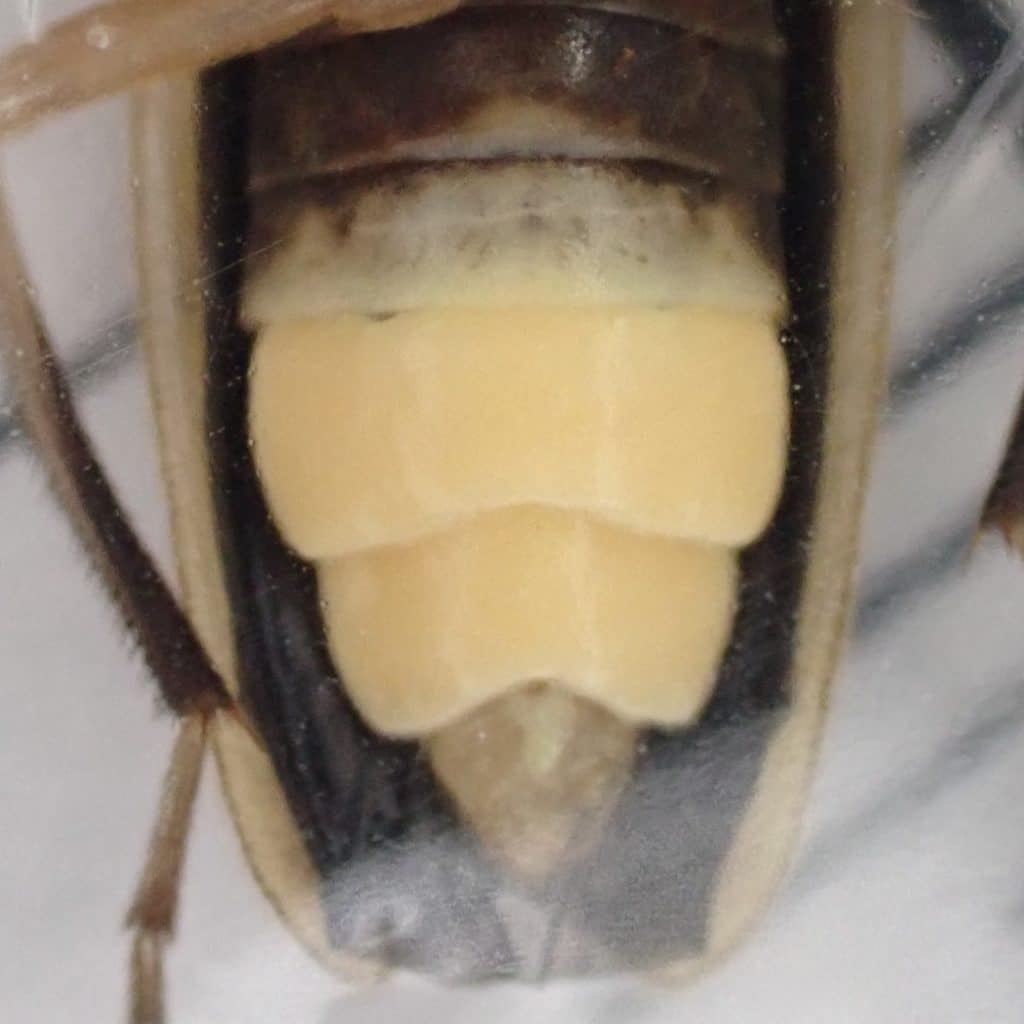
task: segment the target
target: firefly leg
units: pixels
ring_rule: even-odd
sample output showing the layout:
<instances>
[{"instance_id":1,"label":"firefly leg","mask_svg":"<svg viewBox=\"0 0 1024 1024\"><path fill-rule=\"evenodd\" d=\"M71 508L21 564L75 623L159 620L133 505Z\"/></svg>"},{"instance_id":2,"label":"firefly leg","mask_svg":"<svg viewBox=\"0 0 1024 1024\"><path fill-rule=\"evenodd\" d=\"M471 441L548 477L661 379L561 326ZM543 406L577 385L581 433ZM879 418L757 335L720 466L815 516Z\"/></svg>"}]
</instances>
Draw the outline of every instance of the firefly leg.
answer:
<instances>
[{"instance_id":1,"label":"firefly leg","mask_svg":"<svg viewBox=\"0 0 1024 1024\"><path fill-rule=\"evenodd\" d=\"M172 929L181 864L209 721L218 710L243 717L184 614L139 539L111 487L74 409L64 377L29 291L21 260L7 216L0 182L0 351L6 349L7 366L15 386L20 418L35 444L53 489L127 627L144 654L166 704L182 720L145 869L128 921L137 931L133 960L134 1024L157 1024L160 1020L160 950Z\"/></svg>"},{"instance_id":2,"label":"firefly leg","mask_svg":"<svg viewBox=\"0 0 1024 1024\"><path fill-rule=\"evenodd\" d=\"M130 1024L162 1024L164 1017L162 974L162 949L173 934L185 851L206 744L208 719L197 713L182 721L165 778L159 808L146 859L126 921L126 926L134 930L131 958L131 983Z\"/></svg>"},{"instance_id":3,"label":"firefly leg","mask_svg":"<svg viewBox=\"0 0 1024 1024\"><path fill-rule=\"evenodd\" d=\"M0 134L23 129L48 113L68 109L123 90L141 80L178 71L193 70L263 48L308 29L332 23L349 32L393 28L431 18L455 8L460 0L129 0L108 0L56 25L39 41L16 48L0 64Z\"/></svg>"},{"instance_id":4,"label":"firefly leg","mask_svg":"<svg viewBox=\"0 0 1024 1024\"><path fill-rule=\"evenodd\" d=\"M60 366L33 301L6 210L0 182L0 351L6 350L6 366L14 383L20 418L46 470L49 482L127 627L139 645L169 709L181 716L233 707L233 701L191 626L134 530L93 451L92 445L78 418Z\"/></svg>"},{"instance_id":5,"label":"firefly leg","mask_svg":"<svg viewBox=\"0 0 1024 1024\"><path fill-rule=\"evenodd\" d=\"M1024 557L1024 396L1023 395L1004 455L994 482L987 497L981 519L981 530L996 529L1002 534L1008 545Z\"/></svg>"}]
</instances>

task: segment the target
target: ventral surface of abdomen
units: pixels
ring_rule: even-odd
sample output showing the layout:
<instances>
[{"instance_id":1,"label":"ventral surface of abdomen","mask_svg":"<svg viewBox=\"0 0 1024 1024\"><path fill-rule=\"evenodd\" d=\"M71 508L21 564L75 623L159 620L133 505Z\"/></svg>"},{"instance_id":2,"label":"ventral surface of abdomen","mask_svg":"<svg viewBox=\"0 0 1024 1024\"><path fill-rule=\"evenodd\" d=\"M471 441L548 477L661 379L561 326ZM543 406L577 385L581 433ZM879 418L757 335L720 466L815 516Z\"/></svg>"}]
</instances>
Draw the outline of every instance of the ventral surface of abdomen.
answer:
<instances>
[{"instance_id":1,"label":"ventral surface of abdomen","mask_svg":"<svg viewBox=\"0 0 1024 1024\"><path fill-rule=\"evenodd\" d=\"M340 690L373 736L424 750L434 779L476 836L484 860L531 886L595 855L650 735L682 735L700 722L716 692L742 600L744 552L766 534L782 495L790 443L790 383L780 333L789 313L778 208L782 186L781 51L769 10L758 25L739 32L729 4L703 18L651 8L643 17L549 4L468 10L427 26L351 39L311 39L259 58L250 73L249 238L241 317L252 338L246 414L253 464L274 528L289 551L313 570L325 646Z\"/></svg>"}]
</instances>

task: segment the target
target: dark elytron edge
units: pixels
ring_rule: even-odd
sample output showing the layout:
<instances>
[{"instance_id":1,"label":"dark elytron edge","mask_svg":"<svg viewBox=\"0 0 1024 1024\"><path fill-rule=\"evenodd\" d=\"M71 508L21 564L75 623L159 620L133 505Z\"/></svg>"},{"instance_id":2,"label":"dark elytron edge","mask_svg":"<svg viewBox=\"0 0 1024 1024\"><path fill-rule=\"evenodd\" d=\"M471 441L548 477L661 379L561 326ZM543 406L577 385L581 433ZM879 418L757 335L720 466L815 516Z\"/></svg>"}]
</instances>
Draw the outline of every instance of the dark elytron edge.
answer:
<instances>
[{"instance_id":1,"label":"dark elytron edge","mask_svg":"<svg viewBox=\"0 0 1024 1024\"><path fill-rule=\"evenodd\" d=\"M202 128L204 250L208 259L207 330L210 346L208 377L208 424L222 548L233 617L243 698L259 726L309 852L324 881L326 901L337 911L330 916L331 937L341 946L440 975L466 978L515 972L512 955L491 902L493 884L456 820L416 744L383 740L362 723L340 685L326 648L313 570L285 548L266 507L247 443L247 389L252 337L240 327L238 305L244 265L248 136L247 61L239 61L206 74ZM400 946L380 943L379 934L402 930L406 936ZM410 937L409 916L417 915L422 933Z\"/></svg>"},{"instance_id":2,"label":"dark elytron edge","mask_svg":"<svg viewBox=\"0 0 1024 1024\"><path fill-rule=\"evenodd\" d=\"M415 743L382 740L363 725L345 694L326 650L313 572L282 544L264 502L247 445L246 394L251 339L238 324L238 295L244 269L248 132L245 61L211 72L205 83L206 250L209 260L209 426L222 544L235 627L244 697L259 725L311 856L324 880L323 893L332 939L338 946L448 978L475 980L519 973L517 954L499 911L502 894L514 893L546 909L552 927L575 940L553 946L547 959L553 974L580 974L660 965L702 948L715 878L750 797L767 744L786 711L786 688L812 510L827 372L829 234L833 191L833 75L828 4L790 3L779 17L790 51L786 86L787 154L783 228L792 317L785 346L793 390L791 455L782 503L767 535L743 555L741 605L717 690L701 721L690 729L647 732L633 778L596 853L537 891L528 892L500 875L456 817Z\"/></svg>"},{"instance_id":3,"label":"dark elytron edge","mask_svg":"<svg viewBox=\"0 0 1024 1024\"><path fill-rule=\"evenodd\" d=\"M753 790L767 745L786 714L788 677L810 533L828 379L828 356L831 235L835 189L835 100L832 27L827 5L795 0L781 5L779 19L788 50L785 95L786 187L782 201L782 233L790 310L784 345L791 385L791 434L788 467L782 498L769 531L743 554L740 606L716 691L699 724L687 731L649 731L630 786L609 826L605 849L574 894L580 916L616 950L623 962L653 965L701 948L717 872Z\"/></svg>"}]
</instances>

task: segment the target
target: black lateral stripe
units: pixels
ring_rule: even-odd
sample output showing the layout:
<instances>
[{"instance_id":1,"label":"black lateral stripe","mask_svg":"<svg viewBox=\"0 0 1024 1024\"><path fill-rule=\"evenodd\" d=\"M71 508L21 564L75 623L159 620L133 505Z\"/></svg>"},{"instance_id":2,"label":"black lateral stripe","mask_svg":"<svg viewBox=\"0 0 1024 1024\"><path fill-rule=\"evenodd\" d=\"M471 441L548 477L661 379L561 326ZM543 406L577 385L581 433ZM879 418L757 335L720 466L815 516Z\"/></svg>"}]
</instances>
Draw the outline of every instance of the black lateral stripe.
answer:
<instances>
[{"instance_id":1,"label":"black lateral stripe","mask_svg":"<svg viewBox=\"0 0 1024 1024\"><path fill-rule=\"evenodd\" d=\"M246 65L240 62L207 75L204 85L205 250L209 255L208 335L210 340L208 426L222 550L232 611L243 697L265 741L294 816L319 873L331 940L339 947L438 975L466 980L515 972L514 956L493 906L494 881L473 840L465 835L416 744L380 738L362 722L345 693L326 648L314 572L283 544L266 506L247 443L247 377L251 339L238 324L238 302L246 231L245 178ZM377 936L412 914L422 933L391 947L377 943Z\"/></svg>"},{"instance_id":2,"label":"black lateral stripe","mask_svg":"<svg viewBox=\"0 0 1024 1024\"><path fill-rule=\"evenodd\" d=\"M717 874L753 792L767 747L788 710L788 682L816 486L827 383L831 250L830 210L835 188L832 32L828 10L796 0L781 12L790 60L787 71L787 187L783 198L782 228L791 314L784 345L791 381L791 447L783 496L769 532L743 554L740 607L715 694L701 721L693 729L648 734L631 783L608 827L606 844L569 889L574 913L618 953L623 967L652 966L703 948Z\"/></svg>"}]
</instances>

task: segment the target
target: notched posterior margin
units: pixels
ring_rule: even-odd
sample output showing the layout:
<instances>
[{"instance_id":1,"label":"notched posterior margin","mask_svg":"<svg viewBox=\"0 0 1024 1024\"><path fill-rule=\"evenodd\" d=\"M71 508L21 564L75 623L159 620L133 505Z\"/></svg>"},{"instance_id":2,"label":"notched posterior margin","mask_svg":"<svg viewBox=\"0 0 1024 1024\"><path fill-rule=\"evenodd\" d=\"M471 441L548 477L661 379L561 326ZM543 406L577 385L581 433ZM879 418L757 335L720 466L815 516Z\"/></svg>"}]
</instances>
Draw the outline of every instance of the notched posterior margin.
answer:
<instances>
[{"instance_id":1,"label":"notched posterior margin","mask_svg":"<svg viewBox=\"0 0 1024 1024\"><path fill-rule=\"evenodd\" d=\"M1024 558L1024 396L1022 398L1001 464L985 502L980 522L980 530L996 530L1001 534L1008 545Z\"/></svg>"}]
</instances>

